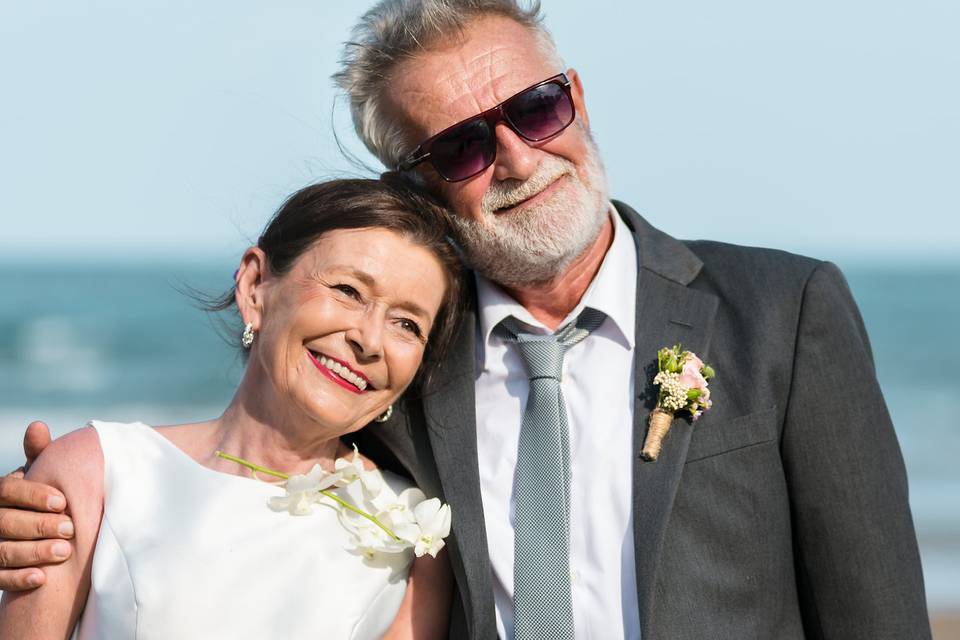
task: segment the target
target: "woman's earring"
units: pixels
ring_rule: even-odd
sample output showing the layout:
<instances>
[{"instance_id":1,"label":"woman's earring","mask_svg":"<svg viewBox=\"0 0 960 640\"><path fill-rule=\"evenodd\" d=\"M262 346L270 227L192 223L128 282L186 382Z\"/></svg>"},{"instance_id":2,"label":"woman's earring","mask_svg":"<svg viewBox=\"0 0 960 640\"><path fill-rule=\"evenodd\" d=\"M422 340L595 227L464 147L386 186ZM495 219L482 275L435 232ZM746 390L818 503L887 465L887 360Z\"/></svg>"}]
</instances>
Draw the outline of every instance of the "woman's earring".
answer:
<instances>
[{"instance_id":1,"label":"woman's earring","mask_svg":"<svg viewBox=\"0 0 960 640\"><path fill-rule=\"evenodd\" d=\"M241 344L245 349L249 349L253 343L255 338L255 334L252 322L248 322L245 326L241 338Z\"/></svg>"},{"instance_id":2,"label":"woman's earring","mask_svg":"<svg viewBox=\"0 0 960 640\"><path fill-rule=\"evenodd\" d=\"M383 423L389 420L392 415L393 411L393 406L389 405L387 409L380 415L374 420L379 423Z\"/></svg>"}]
</instances>

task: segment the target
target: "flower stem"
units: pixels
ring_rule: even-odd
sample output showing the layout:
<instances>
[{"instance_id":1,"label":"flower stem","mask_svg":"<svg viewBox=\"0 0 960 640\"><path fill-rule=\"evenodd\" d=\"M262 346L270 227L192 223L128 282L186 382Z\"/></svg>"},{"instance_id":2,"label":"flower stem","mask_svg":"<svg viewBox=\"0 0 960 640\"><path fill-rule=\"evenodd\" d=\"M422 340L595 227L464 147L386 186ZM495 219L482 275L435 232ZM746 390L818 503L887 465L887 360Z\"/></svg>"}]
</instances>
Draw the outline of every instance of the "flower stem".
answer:
<instances>
[{"instance_id":1,"label":"flower stem","mask_svg":"<svg viewBox=\"0 0 960 640\"><path fill-rule=\"evenodd\" d=\"M400 538L374 516L352 505L330 491L324 490L319 490L319 493L333 500L344 508L357 514L365 518L380 528L395 541L400 541ZM221 458L234 462L251 470L254 474L261 473L284 479L289 479L289 475L266 468L241 458L227 454L221 451L217 451L215 455Z\"/></svg>"},{"instance_id":2,"label":"flower stem","mask_svg":"<svg viewBox=\"0 0 960 640\"><path fill-rule=\"evenodd\" d=\"M400 538L383 524L374 516L350 504L334 494L326 490L319 490L320 493L330 498L345 508L365 518L370 521L381 529L395 541L400 541Z\"/></svg>"},{"instance_id":3,"label":"flower stem","mask_svg":"<svg viewBox=\"0 0 960 640\"><path fill-rule=\"evenodd\" d=\"M255 473L263 473L284 479L289 479L289 475L269 469L243 459L225 453L221 451L217 451L214 455L239 464L249 469Z\"/></svg>"}]
</instances>

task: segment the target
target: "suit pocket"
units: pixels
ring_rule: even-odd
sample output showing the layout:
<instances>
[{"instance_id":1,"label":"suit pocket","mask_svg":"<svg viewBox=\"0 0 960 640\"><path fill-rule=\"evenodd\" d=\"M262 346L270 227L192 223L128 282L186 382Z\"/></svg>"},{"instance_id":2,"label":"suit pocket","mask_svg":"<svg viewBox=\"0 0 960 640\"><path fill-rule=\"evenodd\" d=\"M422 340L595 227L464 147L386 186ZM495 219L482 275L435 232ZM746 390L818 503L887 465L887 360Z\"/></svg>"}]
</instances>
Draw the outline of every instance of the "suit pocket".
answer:
<instances>
[{"instance_id":1,"label":"suit pocket","mask_svg":"<svg viewBox=\"0 0 960 640\"><path fill-rule=\"evenodd\" d=\"M750 446L775 440L777 436L777 407L767 409L742 416L717 424L707 425L700 429L694 424L686 461L688 463L718 455Z\"/></svg>"}]
</instances>

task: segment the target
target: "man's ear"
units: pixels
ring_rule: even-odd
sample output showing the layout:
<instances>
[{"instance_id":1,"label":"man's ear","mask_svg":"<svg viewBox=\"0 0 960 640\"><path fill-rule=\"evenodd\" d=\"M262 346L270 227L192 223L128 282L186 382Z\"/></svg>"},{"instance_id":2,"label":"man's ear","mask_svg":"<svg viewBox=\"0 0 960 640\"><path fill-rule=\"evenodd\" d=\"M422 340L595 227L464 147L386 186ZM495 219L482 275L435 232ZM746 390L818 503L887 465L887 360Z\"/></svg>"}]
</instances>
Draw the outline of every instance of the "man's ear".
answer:
<instances>
[{"instance_id":1,"label":"man's ear","mask_svg":"<svg viewBox=\"0 0 960 640\"><path fill-rule=\"evenodd\" d=\"M265 253L258 247L253 246L247 249L243 255L235 280L235 298L238 309L244 324L252 323L255 331L260 330L263 308L263 282L269 271Z\"/></svg>"},{"instance_id":2,"label":"man's ear","mask_svg":"<svg viewBox=\"0 0 960 640\"><path fill-rule=\"evenodd\" d=\"M582 122L585 128L589 129L589 119L585 105L583 85L580 77L577 71L570 67L565 73L571 84L571 95L573 99L575 109L577 116Z\"/></svg>"}]
</instances>

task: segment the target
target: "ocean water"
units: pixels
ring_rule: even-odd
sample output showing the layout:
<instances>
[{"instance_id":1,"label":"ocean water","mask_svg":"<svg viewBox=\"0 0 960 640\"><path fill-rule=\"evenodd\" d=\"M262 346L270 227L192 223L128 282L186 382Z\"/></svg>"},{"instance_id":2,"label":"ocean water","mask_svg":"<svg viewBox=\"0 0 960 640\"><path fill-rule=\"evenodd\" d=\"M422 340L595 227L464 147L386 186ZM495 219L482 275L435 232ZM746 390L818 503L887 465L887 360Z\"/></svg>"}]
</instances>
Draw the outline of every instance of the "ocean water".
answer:
<instances>
[{"instance_id":1,"label":"ocean water","mask_svg":"<svg viewBox=\"0 0 960 640\"><path fill-rule=\"evenodd\" d=\"M215 417L226 405L243 370L235 348L224 340L215 321L199 310L183 290L190 287L215 294L230 286L233 264L114 264L0 264L0 471L20 465L22 430L30 420L44 418L57 435L83 425L89 418L166 424ZM844 268L871 337L879 378L898 433L909 473L912 506L919 537L930 604L933 610L960 609L960 467L955 459L960 453L960 339L960 267L850 264Z\"/></svg>"}]
</instances>

